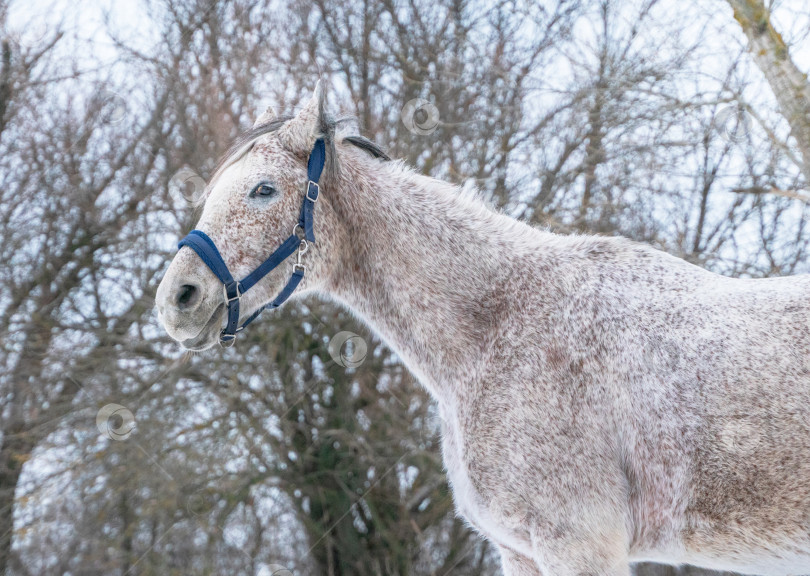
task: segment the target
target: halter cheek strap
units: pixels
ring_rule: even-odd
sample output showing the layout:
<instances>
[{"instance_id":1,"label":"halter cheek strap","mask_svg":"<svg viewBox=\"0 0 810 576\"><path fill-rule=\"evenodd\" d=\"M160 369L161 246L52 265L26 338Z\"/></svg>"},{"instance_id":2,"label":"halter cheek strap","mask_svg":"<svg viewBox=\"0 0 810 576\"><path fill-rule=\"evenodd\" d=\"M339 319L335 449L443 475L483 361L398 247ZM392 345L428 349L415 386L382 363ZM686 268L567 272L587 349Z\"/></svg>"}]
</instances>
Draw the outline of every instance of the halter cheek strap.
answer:
<instances>
[{"instance_id":1,"label":"halter cheek strap","mask_svg":"<svg viewBox=\"0 0 810 576\"><path fill-rule=\"evenodd\" d=\"M261 264L241 281L235 281L214 242L201 230L193 230L178 243L178 250L186 246L192 249L223 284L223 292L227 307L227 324L220 334L220 344L225 347L233 345L237 333L240 332L266 309L277 308L289 298L304 277L305 267L302 263L302 257L307 252L310 242L315 243L314 228L314 210L320 191L318 183L325 163L325 145L323 139L317 139L308 160L308 180L298 222L294 228L292 234ZM240 305L240 297L273 270L279 266L297 250L297 259L290 278L274 300L260 308L250 316L239 327Z\"/></svg>"}]
</instances>

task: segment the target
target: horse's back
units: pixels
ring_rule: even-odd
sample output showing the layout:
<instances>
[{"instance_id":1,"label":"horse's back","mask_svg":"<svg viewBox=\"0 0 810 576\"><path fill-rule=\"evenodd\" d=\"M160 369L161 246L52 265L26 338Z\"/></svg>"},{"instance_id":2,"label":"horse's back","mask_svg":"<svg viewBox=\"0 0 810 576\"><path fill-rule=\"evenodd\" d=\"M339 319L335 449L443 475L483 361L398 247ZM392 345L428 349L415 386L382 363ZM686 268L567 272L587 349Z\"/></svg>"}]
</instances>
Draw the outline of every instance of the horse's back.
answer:
<instances>
[{"instance_id":1,"label":"horse's back","mask_svg":"<svg viewBox=\"0 0 810 576\"><path fill-rule=\"evenodd\" d=\"M761 280L742 280L723 277L654 250L624 241L611 239L556 238L557 246L538 248L536 263L529 253L521 256L522 274L510 277L509 304L486 338L490 344L476 361L470 397L460 404L452 433L466 449L455 456L447 452L450 479L459 490L462 509L493 539L517 551L530 542L522 527L553 525L563 534L566 522L555 516L557 509L580 510L586 519L607 515L627 528L631 559L694 564L748 573L779 574L810 572L810 419L804 418L810 399L810 276ZM517 502L520 522L504 521L502 501ZM493 520L492 509L502 512Z\"/></svg>"},{"instance_id":2,"label":"horse's back","mask_svg":"<svg viewBox=\"0 0 810 576\"><path fill-rule=\"evenodd\" d=\"M653 349L644 354L637 370L646 376L634 384L630 396L634 406L627 414L636 429L630 433L641 445L630 447L631 482L638 482L635 516L640 522L663 523L640 533L676 557L670 560L750 573L779 574L810 570L810 318L810 275L760 280L744 280L721 277L687 266L668 268L672 275L657 293L647 296L648 304L635 319ZM665 479L650 477L650 470L672 475Z\"/></svg>"},{"instance_id":3,"label":"horse's back","mask_svg":"<svg viewBox=\"0 0 810 576\"><path fill-rule=\"evenodd\" d=\"M692 483L685 515L684 544L697 558L718 556L740 562L730 568L766 573L786 573L810 568L810 395L810 277L800 276L774 279L726 281L718 292L705 297L716 306L715 320L721 332L712 339L712 353L702 352L709 360L695 373L703 402L694 407L701 421L692 458Z\"/></svg>"}]
</instances>

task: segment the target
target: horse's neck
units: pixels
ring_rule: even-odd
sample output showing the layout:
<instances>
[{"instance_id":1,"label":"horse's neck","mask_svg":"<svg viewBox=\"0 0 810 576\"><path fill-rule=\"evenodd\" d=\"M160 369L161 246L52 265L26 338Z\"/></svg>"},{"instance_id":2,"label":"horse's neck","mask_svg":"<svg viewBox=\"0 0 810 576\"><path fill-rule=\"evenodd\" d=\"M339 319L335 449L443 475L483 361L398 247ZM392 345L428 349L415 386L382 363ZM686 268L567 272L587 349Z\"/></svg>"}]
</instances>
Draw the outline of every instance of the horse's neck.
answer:
<instances>
[{"instance_id":1,"label":"horse's neck","mask_svg":"<svg viewBox=\"0 0 810 576\"><path fill-rule=\"evenodd\" d=\"M531 236L534 232L469 200L460 198L458 190L447 184L417 175L392 164L381 165L375 162L367 166L347 166L333 204L338 217L345 225L347 243L327 289L367 321L401 357L408 367L440 401L451 402L458 396L449 388L472 376L478 359L497 328L497 311L507 297L504 289L521 246L518 236Z\"/></svg>"}]
</instances>

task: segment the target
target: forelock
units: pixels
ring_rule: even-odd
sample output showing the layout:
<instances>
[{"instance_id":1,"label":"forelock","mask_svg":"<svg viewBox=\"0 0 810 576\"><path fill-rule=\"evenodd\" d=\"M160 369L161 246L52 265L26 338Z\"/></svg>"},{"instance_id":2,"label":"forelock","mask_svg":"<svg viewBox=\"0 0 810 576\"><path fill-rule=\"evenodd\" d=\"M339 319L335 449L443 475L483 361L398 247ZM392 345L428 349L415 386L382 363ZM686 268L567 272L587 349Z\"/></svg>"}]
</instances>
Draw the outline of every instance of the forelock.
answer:
<instances>
[{"instance_id":1,"label":"forelock","mask_svg":"<svg viewBox=\"0 0 810 576\"><path fill-rule=\"evenodd\" d=\"M197 202L198 206L204 204L216 181L226 169L246 156L254 147L259 139L268 134L276 132L287 122L295 117L291 115L282 115L258 126L255 126L239 135L216 165L206 191ZM334 135L339 126L353 122L353 118L348 117L335 120L325 117L321 124L322 135L327 145L327 172L335 173L337 166L334 144ZM360 148L375 158L387 161L391 160L382 147L360 135L351 133L342 136L341 141Z\"/></svg>"},{"instance_id":2,"label":"forelock","mask_svg":"<svg viewBox=\"0 0 810 576\"><path fill-rule=\"evenodd\" d=\"M247 131L239 135L219 162L215 168L211 181L213 183L221 173L226 168L239 160L252 150L258 140L264 135L276 132L288 121L292 119L292 116L280 116L268 122L258 126L253 127Z\"/></svg>"}]
</instances>

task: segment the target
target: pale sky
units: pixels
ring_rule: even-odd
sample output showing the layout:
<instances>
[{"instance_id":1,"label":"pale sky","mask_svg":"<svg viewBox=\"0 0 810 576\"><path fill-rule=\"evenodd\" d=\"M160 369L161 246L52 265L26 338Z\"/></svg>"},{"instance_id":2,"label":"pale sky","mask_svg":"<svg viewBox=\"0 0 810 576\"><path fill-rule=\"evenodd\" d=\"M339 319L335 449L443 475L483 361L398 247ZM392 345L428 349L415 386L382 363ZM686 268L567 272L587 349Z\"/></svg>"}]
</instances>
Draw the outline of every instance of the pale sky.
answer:
<instances>
[{"instance_id":1,"label":"pale sky","mask_svg":"<svg viewBox=\"0 0 810 576\"><path fill-rule=\"evenodd\" d=\"M105 49L109 50L110 57L114 59L115 53L104 32L104 16L109 14L118 32L133 40L139 36L146 45L150 37L149 22L146 16L144 3L138 0L18 0L12 3L9 17L12 29L22 32L23 38L34 38L41 36L44 26L53 26L61 20L80 42L92 42L95 56L104 56ZM806 73L810 73L810 4L805 0L776 0L772 3L775 7L773 19L777 29L790 44L795 43L792 53L795 63ZM685 16L694 16L688 12L690 2L703 8L710 6L721 7L729 13L729 24L736 24L730 17L730 10L722 0L662 0L660 4L672 7L673 12ZM689 18L690 22L699 19Z\"/></svg>"}]
</instances>

